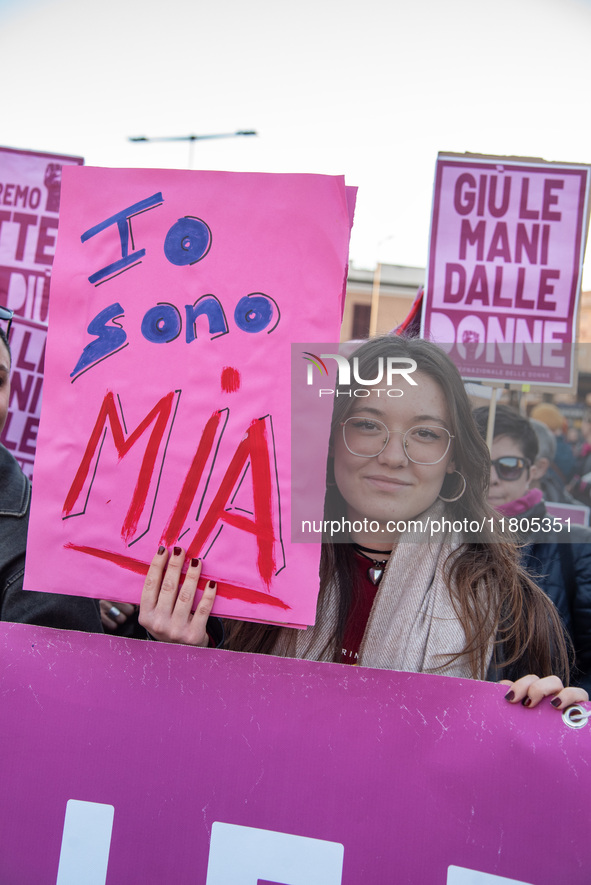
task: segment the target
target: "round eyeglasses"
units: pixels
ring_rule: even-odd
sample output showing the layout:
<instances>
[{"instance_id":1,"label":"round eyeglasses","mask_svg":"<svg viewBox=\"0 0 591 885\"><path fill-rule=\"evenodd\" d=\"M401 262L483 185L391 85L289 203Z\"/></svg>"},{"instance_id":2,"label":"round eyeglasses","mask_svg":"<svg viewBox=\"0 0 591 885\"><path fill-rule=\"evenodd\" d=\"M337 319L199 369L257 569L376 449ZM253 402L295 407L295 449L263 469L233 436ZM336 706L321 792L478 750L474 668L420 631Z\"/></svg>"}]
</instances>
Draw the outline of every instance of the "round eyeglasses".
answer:
<instances>
[{"instance_id":1,"label":"round eyeglasses","mask_svg":"<svg viewBox=\"0 0 591 885\"><path fill-rule=\"evenodd\" d=\"M344 444L351 454L368 458L377 456L385 450L392 433L401 433L403 437L402 443L405 453L409 460L416 464L431 465L439 463L446 456L453 437L446 428L440 426L424 425L413 426L406 431L390 431L384 423L376 419L359 416L353 416L342 422Z\"/></svg>"},{"instance_id":2,"label":"round eyeglasses","mask_svg":"<svg viewBox=\"0 0 591 885\"><path fill-rule=\"evenodd\" d=\"M0 306L0 321L6 322L5 333L8 340L10 332L13 319L14 312L10 309Z\"/></svg>"},{"instance_id":3,"label":"round eyeglasses","mask_svg":"<svg viewBox=\"0 0 591 885\"><path fill-rule=\"evenodd\" d=\"M499 479L505 481L516 481L521 478L524 471L529 469L531 462L527 459L523 457L513 456L505 456L491 461L491 466L494 467Z\"/></svg>"}]
</instances>

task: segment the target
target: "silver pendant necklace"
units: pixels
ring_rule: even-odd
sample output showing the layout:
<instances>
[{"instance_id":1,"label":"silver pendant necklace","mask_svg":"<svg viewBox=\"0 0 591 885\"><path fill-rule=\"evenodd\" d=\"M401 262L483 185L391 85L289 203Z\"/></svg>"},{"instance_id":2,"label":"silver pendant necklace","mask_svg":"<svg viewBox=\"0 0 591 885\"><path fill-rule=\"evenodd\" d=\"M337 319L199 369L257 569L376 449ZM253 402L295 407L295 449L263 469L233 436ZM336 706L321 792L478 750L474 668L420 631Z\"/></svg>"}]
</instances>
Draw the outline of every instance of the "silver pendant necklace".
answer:
<instances>
[{"instance_id":1,"label":"silver pendant necklace","mask_svg":"<svg viewBox=\"0 0 591 885\"><path fill-rule=\"evenodd\" d=\"M388 559L377 560L372 557L367 555L367 553L380 554L391 554L393 550L385 551L375 550L371 548L365 547L352 541L353 548L362 556L372 563L367 570L366 574L369 579L374 585L378 585L385 571Z\"/></svg>"}]
</instances>

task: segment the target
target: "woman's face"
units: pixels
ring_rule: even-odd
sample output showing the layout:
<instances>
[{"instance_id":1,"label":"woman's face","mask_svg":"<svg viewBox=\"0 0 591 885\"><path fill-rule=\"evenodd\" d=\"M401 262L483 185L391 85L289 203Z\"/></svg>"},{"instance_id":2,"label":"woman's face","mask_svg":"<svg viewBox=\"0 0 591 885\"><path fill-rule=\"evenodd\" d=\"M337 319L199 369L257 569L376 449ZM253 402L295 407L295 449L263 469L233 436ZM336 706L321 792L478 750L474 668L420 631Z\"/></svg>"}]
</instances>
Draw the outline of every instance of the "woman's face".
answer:
<instances>
[{"instance_id":1,"label":"woman's face","mask_svg":"<svg viewBox=\"0 0 591 885\"><path fill-rule=\"evenodd\" d=\"M347 517L352 520L366 519L379 521L382 526L389 520L407 520L419 515L435 502L443 484L446 474L454 471L452 456L453 442L444 458L436 464L416 464L408 458L403 445L403 433L415 426L422 425L445 428L453 434L446 402L442 389L429 375L419 372L412 375L418 385L405 388L403 396L396 398L387 397L385 389L370 388L370 396L355 399L353 407L348 417L368 418L381 421L390 431L390 437L385 448L381 453L371 457L363 457L351 453L346 446L341 428L336 431L334 443L334 472L336 484L347 505Z\"/></svg>"},{"instance_id":2,"label":"woman's face","mask_svg":"<svg viewBox=\"0 0 591 885\"><path fill-rule=\"evenodd\" d=\"M516 480L510 481L499 478L495 466L491 464L490 484L489 488L488 501L492 507L498 508L522 497L529 489L530 468L526 467ZM524 454L518 442L510 437L506 436L496 436L492 444L491 451L491 462L503 457L510 456L524 458Z\"/></svg>"}]
</instances>

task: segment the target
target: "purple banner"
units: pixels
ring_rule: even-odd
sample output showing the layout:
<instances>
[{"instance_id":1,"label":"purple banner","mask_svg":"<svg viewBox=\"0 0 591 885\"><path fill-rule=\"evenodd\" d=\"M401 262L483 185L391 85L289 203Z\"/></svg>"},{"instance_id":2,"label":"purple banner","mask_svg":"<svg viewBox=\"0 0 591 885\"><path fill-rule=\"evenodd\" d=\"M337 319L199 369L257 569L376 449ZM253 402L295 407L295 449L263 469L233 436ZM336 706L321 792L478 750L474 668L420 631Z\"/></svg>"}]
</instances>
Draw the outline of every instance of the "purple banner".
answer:
<instances>
[{"instance_id":1,"label":"purple banner","mask_svg":"<svg viewBox=\"0 0 591 885\"><path fill-rule=\"evenodd\" d=\"M582 884L590 882L591 848L588 832L591 804L591 722L572 729L547 702L532 711L506 704L503 686L445 677L390 672L121 639L3 623L0 627L2 717L0 723L2 780L0 882L23 885L56 882L60 885L120 885L124 883L205 885L358 885L362 883L491 883L502 877L531 885Z\"/></svg>"},{"instance_id":2,"label":"purple banner","mask_svg":"<svg viewBox=\"0 0 591 885\"><path fill-rule=\"evenodd\" d=\"M425 293L422 335L443 344L464 377L489 381L567 386L573 383L572 344L576 339L575 325L588 217L589 167L504 158L440 155L437 163L432 216L427 286Z\"/></svg>"}]
</instances>

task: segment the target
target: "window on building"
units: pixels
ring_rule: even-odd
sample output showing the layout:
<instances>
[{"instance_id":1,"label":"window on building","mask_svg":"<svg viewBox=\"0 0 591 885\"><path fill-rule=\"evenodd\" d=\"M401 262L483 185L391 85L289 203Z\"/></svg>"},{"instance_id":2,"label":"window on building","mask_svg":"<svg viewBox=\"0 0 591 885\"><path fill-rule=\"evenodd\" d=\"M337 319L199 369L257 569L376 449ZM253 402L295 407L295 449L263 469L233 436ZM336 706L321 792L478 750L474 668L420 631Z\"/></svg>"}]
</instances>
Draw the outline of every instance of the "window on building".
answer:
<instances>
[{"instance_id":1,"label":"window on building","mask_svg":"<svg viewBox=\"0 0 591 885\"><path fill-rule=\"evenodd\" d=\"M353 339L366 339L369 335L371 309L371 305L355 304L353 310L353 319L351 337Z\"/></svg>"}]
</instances>

